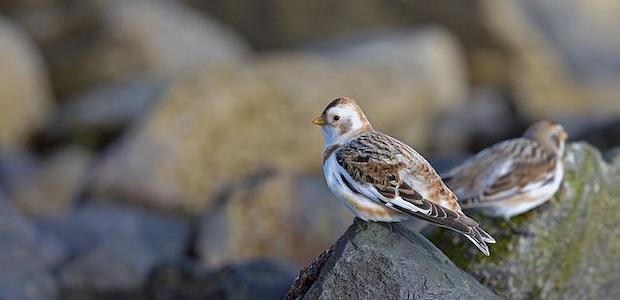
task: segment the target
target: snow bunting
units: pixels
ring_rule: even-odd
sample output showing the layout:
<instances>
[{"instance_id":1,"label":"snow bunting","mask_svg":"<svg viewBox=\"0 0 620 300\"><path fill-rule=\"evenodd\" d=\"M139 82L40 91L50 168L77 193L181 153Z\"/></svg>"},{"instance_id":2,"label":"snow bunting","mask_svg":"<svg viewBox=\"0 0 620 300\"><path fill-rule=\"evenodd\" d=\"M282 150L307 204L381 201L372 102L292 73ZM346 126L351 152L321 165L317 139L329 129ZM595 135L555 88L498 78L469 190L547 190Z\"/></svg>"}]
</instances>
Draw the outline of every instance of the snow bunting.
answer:
<instances>
[{"instance_id":1,"label":"snow bunting","mask_svg":"<svg viewBox=\"0 0 620 300\"><path fill-rule=\"evenodd\" d=\"M552 197L559 187L563 177L564 171L561 159L564 151L567 134L561 125L546 121L541 121L528 128L522 137L502 142L484 150L443 176L445 182L457 195L462 208L477 208L489 216L509 218L527 211L540 205Z\"/></svg>"},{"instance_id":2,"label":"snow bunting","mask_svg":"<svg viewBox=\"0 0 620 300\"><path fill-rule=\"evenodd\" d=\"M478 226L477 222L463 214L455 196L447 187L433 168L424 158L409 146L394 138L374 130L357 103L350 98L342 97L336 99L329 104L320 116L313 120L314 124L321 126L325 144L323 159L323 170L329 188L357 217L366 221L391 222L403 221L412 217L417 217L440 226L462 233L486 255L490 255L487 243L495 243L494 239Z\"/></svg>"}]
</instances>

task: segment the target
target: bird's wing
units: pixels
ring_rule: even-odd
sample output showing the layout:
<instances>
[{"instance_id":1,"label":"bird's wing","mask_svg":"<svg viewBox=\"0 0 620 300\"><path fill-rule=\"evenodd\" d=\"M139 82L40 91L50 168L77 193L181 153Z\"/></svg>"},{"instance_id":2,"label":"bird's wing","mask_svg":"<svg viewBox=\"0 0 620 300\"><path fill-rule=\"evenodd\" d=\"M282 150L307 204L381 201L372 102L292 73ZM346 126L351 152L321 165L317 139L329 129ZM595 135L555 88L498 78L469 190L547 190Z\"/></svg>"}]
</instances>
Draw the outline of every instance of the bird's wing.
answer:
<instances>
[{"instance_id":1,"label":"bird's wing","mask_svg":"<svg viewBox=\"0 0 620 300\"><path fill-rule=\"evenodd\" d=\"M361 195L368 199L381 203L400 212L426 220L440 226L446 227L465 234L480 250L488 255L488 248L484 242L495 242L487 233L480 229L478 223L461 212L455 197L453 200L457 209L451 209L423 195L432 196L428 190L430 186L435 185L441 190L435 191L438 197L441 193L453 196L429 164L422 158L421 162L416 161L418 154L406 145L388 136L375 132L371 132L360 136L339 149L335 154L344 182L353 192ZM428 167L418 170L411 170L419 163ZM428 182L424 182L423 176L428 176ZM416 173L415 177L409 174ZM434 180L440 181L438 185Z\"/></svg>"},{"instance_id":2,"label":"bird's wing","mask_svg":"<svg viewBox=\"0 0 620 300\"><path fill-rule=\"evenodd\" d=\"M533 141L522 139L516 139L503 142L485 150L444 176L445 183L457 194L460 204L464 207L472 207L490 205L497 201L501 201L537 188L549 182L554 179L557 160L553 154L541 148Z\"/></svg>"}]
</instances>

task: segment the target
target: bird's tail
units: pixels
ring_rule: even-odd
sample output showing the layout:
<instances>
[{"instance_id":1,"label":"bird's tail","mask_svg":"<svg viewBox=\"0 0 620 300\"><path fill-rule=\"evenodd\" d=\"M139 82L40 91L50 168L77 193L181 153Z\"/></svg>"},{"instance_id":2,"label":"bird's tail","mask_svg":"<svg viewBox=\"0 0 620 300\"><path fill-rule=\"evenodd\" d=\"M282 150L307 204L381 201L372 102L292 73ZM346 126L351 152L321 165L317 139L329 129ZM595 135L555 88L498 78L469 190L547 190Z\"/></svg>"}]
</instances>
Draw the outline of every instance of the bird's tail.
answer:
<instances>
[{"instance_id":1,"label":"bird's tail","mask_svg":"<svg viewBox=\"0 0 620 300\"><path fill-rule=\"evenodd\" d=\"M392 207L401 212L423 219L439 226L447 228L463 234L481 250L487 256L490 254L487 243L495 243L495 241L488 233L483 230L477 222L464 214L460 211L453 211L445 208L437 204L425 199L420 196L412 202L406 201L401 198L394 199L387 204Z\"/></svg>"},{"instance_id":2,"label":"bird's tail","mask_svg":"<svg viewBox=\"0 0 620 300\"><path fill-rule=\"evenodd\" d=\"M453 230L462 234L466 237L482 252L489 257L490 253L487 243L494 243L496 242L488 233L484 231L476 221L461 213L453 213L457 218L443 218L445 219L430 218L426 215L421 214L417 214L417 216L439 226Z\"/></svg>"},{"instance_id":3,"label":"bird's tail","mask_svg":"<svg viewBox=\"0 0 620 300\"><path fill-rule=\"evenodd\" d=\"M460 232L463 234L482 252L487 256L491 255L490 254L489 249L486 243L495 243L495 240L486 232L479 226L471 226L469 232Z\"/></svg>"}]
</instances>

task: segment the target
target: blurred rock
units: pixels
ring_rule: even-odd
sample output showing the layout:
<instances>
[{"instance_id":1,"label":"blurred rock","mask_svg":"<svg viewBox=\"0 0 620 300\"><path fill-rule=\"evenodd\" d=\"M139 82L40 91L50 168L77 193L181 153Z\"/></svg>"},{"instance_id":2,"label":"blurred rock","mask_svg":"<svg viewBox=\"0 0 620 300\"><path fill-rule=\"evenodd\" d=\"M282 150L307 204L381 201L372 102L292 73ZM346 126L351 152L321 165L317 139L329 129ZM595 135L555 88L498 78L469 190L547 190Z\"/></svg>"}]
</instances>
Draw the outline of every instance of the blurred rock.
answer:
<instances>
[{"instance_id":1,"label":"blurred rock","mask_svg":"<svg viewBox=\"0 0 620 300\"><path fill-rule=\"evenodd\" d=\"M361 0L348 0L335 2L322 0L307 1L273 1L257 0L250 3L238 0L216 1L184 0L233 26L247 37L256 48L263 50L304 45L314 42L362 32L400 28L407 24L407 11L403 11L401 3L393 1ZM320 23L316 21L318 16L325 17ZM269 22L264 21L268 15Z\"/></svg>"},{"instance_id":2,"label":"blurred rock","mask_svg":"<svg viewBox=\"0 0 620 300\"><path fill-rule=\"evenodd\" d=\"M145 284L147 276L151 268L162 261L175 259L183 255L189 242L189 226L179 219L134 209L100 204L88 204L65 216L41 221L41 225L53 231L67 245L71 259L59 267L58 275L63 296L68 298L93 296L109 293L134 292Z\"/></svg>"},{"instance_id":3,"label":"blurred rock","mask_svg":"<svg viewBox=\"0 0 620 300\"><path fill-rule=\"evenodd\" d=\"M231 187L229 195L223 197L221 205L202 217L197 245L197 252L204 265L218 267L228 264L264 257L278 257L302 264L328 246L345 230L351 215L330 193L322 179L307 177L295 177L284 175L274 175L268 178L264 178Z\"/></svg>"},{"instance_id":4,"label":"blurred rock","mask_svg":"<svg viewBox=\"0 0 620 300\"><path fill-rule=\"evenodd\" d=\"M550 202L536 209L506 221L473 216L498 242L491 247L491 257L483 257L467 242L446 231L436 231L431 238L458 265L501 296L511 299L529 299L534 296L543 299L612 299L620 295L620 287L616 284L620 279L620 262L615 258L620 251L620 231L616 230L620 225L620 183L620 159L611 165L604 162L599 151L585 143L569 144L564 160L566 171L564 182L560 190Z\"/></svg>"},{"instance_id":5,"label":"blurred rock","mask_svg":"<svg viewBox=\"0 0 620 300\"><path fill-rule=\"evenodd\" d=\"M143 77L168 78L187 69L202 65L209 65L234 62L243 58L249 50L243 40L224 26L182 5L179 1L165 0L103 1L93 0L66 1L52 5L40 5L14 14L16 19L27 28L43 48L50 65L55 89L63 96L105 82Z\"/></svg>"},{"instance_id":6,"label":"blurred rock","mask_svg":"<svg viewBox=\"0 0 620 300\"><path fill-rule=\"evenodd\" d=\"M613 9L617 4L605 0L581 2L577 1L498 1L486 0L487 18L489 25L513 50L513 87L518 98L519 109L534 119L562 117L587 113L594 114L620 113L620 105L617 99L620 61L618 57L620 49L617 39L608 37L615 31L609 28L617 28L618 22ZM614 80L600 75L591 76L592 72L586 70L585 65L592 65L594 69L606 64L607 70L599 73L616 73ZM612 63L608 60L612 57L616 61ZM575 68L575 63L582 66Z\"/></svg>"},{"instance_id":7,"label":"blurred rock","mask_svg":"<svg viewBox=\"0 0 620 300\"><path fill-rule=\"evenodd\" d=\"M4 18L0 16L0 149L16 149L24 146L30 134L41 126L47 117L51 109L51 94L47 76L47 71L44 66L40 54L27 35Z\"/></svg>"},{"instance_id":8,"label":"blurred rock","mask_svg":"<svg viewBox=\"0 0 620 300\"><path fill-rule=\"evenodd\" d=\"M130 81L101 85L76 96L62 105L50 125L46 129L45 138L51 142L56 141L71 140L97 148L107 142L106 137L117 135L130 124L140 119L153 105L159 95L161 84L148 80L134 80Z\"/></svg>"},{"instance_id":9,"label":"blurred rock","mask_svg":"<svg viewBox=\"0 0 620 300\"><path fill-rule=\"evenodd\" d=\"M11 197L15 202L17 206L28 214L34 216L45 216L56 215L66 211L72 208L73 201L79 192L86 177L89 166L91 162L91 153L78 148L69 148L60 151L38 166L36 173L31 176L21 178L8 187Z\"/></svg>"},{"instance_id":10,"label":"blurred rock","mask_svg":"<svg viewBox=\"0 0 620 300\"><path fill-rule=\"evenodd\" d=\"M507 92L496 89L486 88L478 88L473 91L467 104L459 110L440 116L435 122L435 138L432 145L435 153L446 154L453 154L461 152L465 149L476 152L500 141L522 135L525 126L530 125L517 110L515 102Z\"/></svg>"},{"instance_id":11,"label":"blurred rock","mask_svg":"<svg viewBox=\"0 0 620 300\"><path fill-rule=\"evenodd\" d=\"M214 271L207 271L195 265L189 263L173 264L166 264L159 266L152 272L146 289L148 298L155 300L178 299L236 299L241 300L246 299L250 300L269 299L282 299L295 275L295 269L284 263L272 260L257 260L223 267Z\"/></svg>"},{"instance_id":12,"label":"blurred rock","mask_svg":"<svg viewBox=\"0 0 620 300\"><path fill-rule=\"evenodd\" d=\"M497 297L467 274L456 267L445 255L426 239L417 233L409 231L399 224L387 225L373 222L367 223L357 219L338 241L324 266L318 278L307 292L296 299L438 299L497 299Z\"/></svg>"},{"instance_id":13,"label":"blurred rock","mask_svg":"<svg viewBox=\"0 0 620 300\"><path fill-rule=\"evenodd\" d=\"M58 292L57 284L51 272L52 268L65 258L66 253L61 243L52 236L40 231L17 210L1 193L0 196L0 299L23 300L56 299Z\"/></svg>"},{"instance_id":14,"label":"blurred rock","mask_svg":"<svg viewBox=\"0 0 620 300\"><path fill-rule=\"evenodd\" d=\"M549 37L549 41L559 50L566 59L573 74L580 79L587 81L606 80L620 80L620 36L618 32L620 25L620 20L617 16L620 11L620 2L612 0L603 0L585 1L571 0L567 1L561 0L534 1L529 0L521 0L522 5L526 8L530 18L545 35Z\"/></svg>"},{"instance_id":15,"label":"blurred rock","mask_svg":"<svg viewBox=\"0 0 620 300\"><path fill-rule=\"evenodd\" d=\"M8 151L6 152L0 152L0 185L4 188L8 190L13 186L17 185L21 182L25 181L33 177L39 171L40 163L37 157L32 153L28 151Z\"/></svg>"},{"instance_id":16,"label":"blurred rock","mask_svg":"<svg viewBox=\"0 0 620 300\"><path fill-rule=\"evenodd\" d=\"M124 139L98 166L93 183L94 193L169 210L181 210L193 213L210 206L217 188L235 179L244 177L266 167L304 172L319 169L323 143L319 130L308 121L320 113L328 102L341 94L357 98L375 127L402 139L423 150L433 135L432 121L437 114L455 110L463 105L465 97L463 72L446 70L459 70L462 66L458 63L458 51L444 31L429 29L411 37L391 40L393 48L418 49L424 50L403 60L376 59L373 51L363 50L369 43L350 48L339 54L330 54L323 57L310 54L280 54L266 57L251 65L225 67L200 71L171 84L150 116L131 130ZM336 56L347 57L348 52L352 57L338 60ZM437 75L450 73L450 77ZM381 43L382 49L388 45Z\"/></svg>"},{"instance_id":17,"label":"blurred rock","mask_svg":"<svg viewBox=\"0 0 620 300\"><path fill-rule=\"evenodd\" d=\"M483 0L468 1L450 0L383 1L372 0L339 2L310 0L302 1L254 1L251 6L243 1L211 1L185 0L232 25L245 35L258 49L267 49L306 45L344 36L353 36L369 32L382 32L419 25L438 25L452 32L464 47L468 65L470 82L477 86L489 86L508 89L517 97L520 110L533 119L565 116L583 112L600 113L609 110L620 112L620 105L617 99L620 68L620 44L617 32L620 22L617 17L620 7L616 0L581 1L577 0L564 1L560 0L537 1L533 0L509 1ZM316 18L327 15L331 21L316 23ZM263 21L267 12L273 21L267 23Z\"/></svg>"},{"instance_id":18,"label":"blurred rock","mask_svg":"<svg viewBox=\"0 0 620 300\"><path fill-rule=\"evenodd\" d=\"M578 141L585 141L602 151L620 146L620 117L589 117L580 117L564 118L559 120L566 129L569 134L570 139Z\"/></svg>"}]
</instances>

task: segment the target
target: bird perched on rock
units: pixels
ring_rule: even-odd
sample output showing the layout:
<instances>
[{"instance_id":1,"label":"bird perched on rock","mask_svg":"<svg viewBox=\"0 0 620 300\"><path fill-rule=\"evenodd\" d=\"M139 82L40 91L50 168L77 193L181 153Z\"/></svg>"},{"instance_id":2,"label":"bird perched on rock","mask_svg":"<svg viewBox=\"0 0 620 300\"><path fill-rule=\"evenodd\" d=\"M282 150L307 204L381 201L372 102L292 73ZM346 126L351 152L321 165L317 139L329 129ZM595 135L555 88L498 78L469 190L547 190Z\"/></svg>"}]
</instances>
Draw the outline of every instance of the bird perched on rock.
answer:
<instances>
[{"instance_id":1,"label":"bird perched on rock","mask_svg":"<svg viewBox=\"0 0 620 300\"><path fill-rule=\"evenodd\" d=\"M542 204L553 196L560 186L564 172L562 161L567 134L561 125L546 121L541 121L528 128L522 137L501 142L480 152L472 158L442 176L449 187L457 195L460 205L464 208L475 208L490 216L508 218L525 212Z\"/></svg>"},{"instance_id":2,"label":"bird perched on rock","mask_svg":"<svg viewBox=\"0 0 620 300\"><path fill-rule=\"evenodd\" d=\"M328 105L320 116L314 119L313 123L320 126L324 137L325 147L323 158L323 170L329 188L357 217L366 221L389 222L397 222L416 217L463 234L479 248L485 255L489 255L488 243L495 243L494 239L481 228L477 222L464 214L461 210L456 198L429 163L419 154L406 144L374 129L357 103L351 98L341 97L334 100Z\"/></svg>"}]
</instances>

